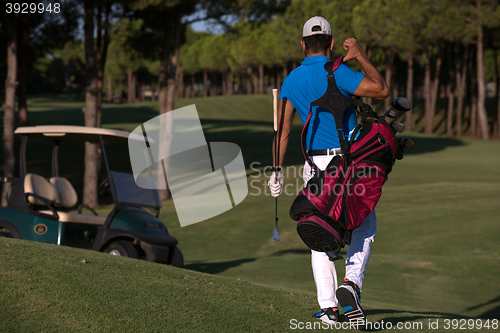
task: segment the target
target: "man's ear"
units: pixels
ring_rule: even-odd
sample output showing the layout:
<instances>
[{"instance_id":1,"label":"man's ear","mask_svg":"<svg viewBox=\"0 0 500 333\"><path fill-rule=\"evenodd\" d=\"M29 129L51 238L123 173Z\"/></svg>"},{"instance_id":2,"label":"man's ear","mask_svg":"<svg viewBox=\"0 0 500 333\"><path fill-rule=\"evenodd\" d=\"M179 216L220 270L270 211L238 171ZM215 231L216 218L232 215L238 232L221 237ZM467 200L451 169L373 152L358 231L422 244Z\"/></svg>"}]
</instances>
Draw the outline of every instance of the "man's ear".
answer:
<instances>
[{"instance_id":1,"label":"man's ear","mask_svg":"<svg viewBox=\"0 0 500 333\"><path fill-rule=\"evenodd\" d=\"M306 47L305 43L303 39L301 39L300 43L304 52L306 52Z\"/></svg>"},{"instance_id":2,"label":"man's ear","mask_svg":"<svg viewBox=\"0 0 500 333\"><path fill-rule=\"evenodd\" d=\"M334 39L332 38L331 44L330 47L331 52L333 49L334 43Z\"/></svg>"}]
</instances>

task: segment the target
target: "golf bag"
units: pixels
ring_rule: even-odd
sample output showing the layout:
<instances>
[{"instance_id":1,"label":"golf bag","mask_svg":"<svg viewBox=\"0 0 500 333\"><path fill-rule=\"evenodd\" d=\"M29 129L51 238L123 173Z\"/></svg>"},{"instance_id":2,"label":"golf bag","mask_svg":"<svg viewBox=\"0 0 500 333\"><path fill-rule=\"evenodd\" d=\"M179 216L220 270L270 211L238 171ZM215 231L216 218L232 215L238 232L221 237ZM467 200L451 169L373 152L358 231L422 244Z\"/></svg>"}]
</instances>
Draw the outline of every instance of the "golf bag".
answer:
<instances>
[{"instance_id":1,"label":"golf bag","mask_svg":"<svg viewBox=\"0 0 500 333\"><path fill-rule=\"evenodd\" d=\"M347 97L340 92L335 82L334 73L343 59L339 58L333 63L329 62L324 66L328 73L328 87L326 93L317 100L311 103L309 115L302 131L302 150L307 163L314 169L315 173L306 186L297 196L290 209L290 217L298 222L296 231L307 246L316 251L330 253L337 251L346 244L350 244L350 236L353 230L361 224L367 215L373 211L381 195L381 190L394 163L398 145L393 131L385 120L374 112L371 107L360 100ZM323 172L309 158L306 149L306 137L314 106L318 107L317 112L330 112L334 117L340 142L342 155L335 155ZM342 124L343 116L348 107L356 107L358 113L361 117L361 121L352 132L349 142L344 139Z\"/></svg>"}]
</instances>

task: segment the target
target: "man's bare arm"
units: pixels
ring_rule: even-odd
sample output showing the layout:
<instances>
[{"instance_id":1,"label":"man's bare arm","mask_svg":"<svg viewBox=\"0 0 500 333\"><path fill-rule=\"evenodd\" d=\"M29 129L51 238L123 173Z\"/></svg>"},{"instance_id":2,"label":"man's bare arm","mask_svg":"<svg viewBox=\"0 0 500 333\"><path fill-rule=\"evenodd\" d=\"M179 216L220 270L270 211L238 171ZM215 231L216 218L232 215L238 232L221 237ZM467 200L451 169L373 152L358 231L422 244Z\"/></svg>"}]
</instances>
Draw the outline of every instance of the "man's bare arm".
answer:
<instances>
[{"instance_id":1,"label":"man's bare arm","mask_svg":"<svg viewBox=\"0 0 500 333\"><path fill-rule=\"evenodd\" d=\"M280 99L278 106L278 131L279 131L282 126L281 136L279 132L278 133L278 137L280 137L279 150L279 160L277 165L274 159L275 155L275 140L273 140L272 152L273 154L273 166L283 166L284 158L287 149L291 127L295 114L295 109L290 101L286 100L285 111L283 122L283 124L281 124L283 105L284 100Z\"/></svg>"},{"instance_id":2,"label":"man's bare arm","mask_svg":"<svg viewBox=\"0 0 500 333\"><path fill-rule=\"evenodd\" d=\"M382 100L388 97L390 93L386 83L380 72L376 69L360 46L357 40L353 38L349 38L344 41L343 48L348 51L348 52L344 60L344 63L352 59L356 59L360 64L365 73L365 75L354 93L354 95L362 97L370 97Z\"/></svg>"}]
</instances>

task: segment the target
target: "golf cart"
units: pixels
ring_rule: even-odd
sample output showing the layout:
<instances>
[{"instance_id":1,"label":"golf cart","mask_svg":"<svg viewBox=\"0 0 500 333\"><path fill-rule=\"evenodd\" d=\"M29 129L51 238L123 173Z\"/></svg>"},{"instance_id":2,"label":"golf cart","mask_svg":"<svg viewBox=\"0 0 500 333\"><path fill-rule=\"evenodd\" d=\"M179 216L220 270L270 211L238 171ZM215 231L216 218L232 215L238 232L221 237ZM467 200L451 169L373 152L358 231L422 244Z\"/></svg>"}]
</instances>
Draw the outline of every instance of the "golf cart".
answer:
<instances>
[{"instance_id":1,"label":"golf cart","mask_svg":"<svg viewBox=\"0 0 500 333\"><path fill-rule=\"evenodd\" d=\"M177 239L169 235L167 228L158 218L161 203L156 190L144 189L137 186L132 174L110 170L104 144L116 142L126 143L130 140L144 140L144 136L135 135L124 131L78 126L52 126L42 126L20 127L15 130L15 134L20 135L21 139L19 164L20 164L19 176L2 180L12 183L7 207L0 207L0 236L88 249L127 257L138 258L179 267L183 266L182 252L177 247ZM72 184L65 178L59 176L58 154L61 142L85 142L100 143L107 179L99 185L98 192L100 196L112 195L113 208L108 216L100 216L91 208L83 204L75 208L78 201L78 196ZM49 180L40 175L27 172L26 150L28 138L34 138L54 141L52 152L52 174Z\"/></svg>"}]
</instances>

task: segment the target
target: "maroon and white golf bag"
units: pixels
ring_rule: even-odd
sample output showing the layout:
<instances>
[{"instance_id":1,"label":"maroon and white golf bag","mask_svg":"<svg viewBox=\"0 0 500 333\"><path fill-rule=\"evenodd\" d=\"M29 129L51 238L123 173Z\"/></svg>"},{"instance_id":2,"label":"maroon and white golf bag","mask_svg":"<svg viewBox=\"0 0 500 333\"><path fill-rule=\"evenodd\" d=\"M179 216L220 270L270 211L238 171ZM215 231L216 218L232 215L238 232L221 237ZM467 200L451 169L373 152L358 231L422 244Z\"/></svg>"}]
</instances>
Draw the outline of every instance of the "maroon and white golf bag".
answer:
<instances>
[{"instance_id":1,"label":"maroon and white golf bag","mask_svg":"<svg viewBox=\"0 0 500 333\"><path fill-rule=\"evenodd\" d=\"M314 250L328 253L332 260L340 257L331 258L331 254L340 250L345 244L349 244L352 231L360 225L368 214L373 211L382 193L382 188L395 161L398 145L394 132L386 121L375 113L370 106L357 99L346 97L338 90L333 74L343 60L339 57L334 64L330 62L325 65L328 75L328 87L326 93L319 99L311 103L309 115L302 131L302 150L306 160L315 172L313 176L292 204L290 211L291 218L298 221L297 230L301 238L308 247ZM331 112L334 117L341 146L342 155L335 156L324 171L319 170L309 157L306 150L306 137L314 105L318 107L316 112ZM354 130L348 143L344 138L342 127L342 117L348 107L356 107L358 113L361 117L361 122Z\"/></svg>"}]
</instances>

